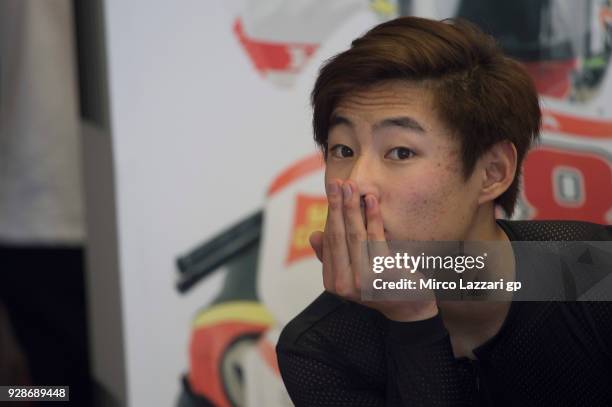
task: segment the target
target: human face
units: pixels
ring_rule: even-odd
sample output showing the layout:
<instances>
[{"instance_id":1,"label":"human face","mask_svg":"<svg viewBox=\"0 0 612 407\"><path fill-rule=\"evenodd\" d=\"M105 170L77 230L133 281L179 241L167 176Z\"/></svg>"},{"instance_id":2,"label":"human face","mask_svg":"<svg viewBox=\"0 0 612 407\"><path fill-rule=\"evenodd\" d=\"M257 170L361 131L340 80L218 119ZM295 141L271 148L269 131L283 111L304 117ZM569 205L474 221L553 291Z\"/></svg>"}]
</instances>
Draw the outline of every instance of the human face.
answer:
<instances>
[{"instance_id":1,"label":"human face","mask_svg":"<svg viewBox=\"0 0 612 407\"><path fill-rule=\"evenodd\" d=\"M351 94L342 100L334 111L328 137L328 149L325 174L326 184L335 179L354 181L361 196L373 194L379 202L387 240L477 240L479 197L482 181L478 165L473 174L466 181L463 176L459 142L438 118L430 91L419 84L393 81Z\"/></svg>"}]
</instances>

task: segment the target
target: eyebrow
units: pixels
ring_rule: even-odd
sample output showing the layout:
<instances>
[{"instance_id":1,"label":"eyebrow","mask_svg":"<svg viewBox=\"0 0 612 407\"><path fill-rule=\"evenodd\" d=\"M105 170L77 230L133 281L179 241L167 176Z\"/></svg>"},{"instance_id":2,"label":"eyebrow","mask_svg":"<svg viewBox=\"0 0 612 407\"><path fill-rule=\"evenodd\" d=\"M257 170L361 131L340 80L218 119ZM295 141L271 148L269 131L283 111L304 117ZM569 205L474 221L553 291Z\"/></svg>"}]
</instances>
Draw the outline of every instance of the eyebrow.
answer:
<instances>
[{"instance_id":1,"label":"eyebrow","mask_svg":"<svg viewBox=\"0 0 612 407\"><path fill-rule=\"evenodd\" d=\"M388 118L377 123L373 126L373 130L378 130L382 128L389 127L399 127L417 132L422 134L426 133L425 129L421 126L419 122L412 118L405 116L400 117Z\"/></svg>"},{"instance_id":2,"label":"eyebrow","mask_svg":"<svg viewBox=\"0 0 612 407\"><path fill-rule=\"evenodd\" d=\"M426 132L423 126L419 122L412 118L407 116L401 116L399 117L394 117L385 119L377 123L372 126L373 131L388 127L398 127L416 132L424 135ZM352 128L355 125L347 118L340 115L335 115L331 118L329 127L330 131L334 127L340 125L346 125Z\"/></svg>"},{"instance_id":3,"label":"eyebrow","mask_svg":"<svg viewBox=\"0 0 612 407\"><path fill-rule=\"evenodd\" d=\"M342 116L338 115L333 115L330 120L329 126L329 130L330 130L334 127L341 125L346 125L350 127L354 127L352 122L348 119Z\"/></svg>"}]
</instances>

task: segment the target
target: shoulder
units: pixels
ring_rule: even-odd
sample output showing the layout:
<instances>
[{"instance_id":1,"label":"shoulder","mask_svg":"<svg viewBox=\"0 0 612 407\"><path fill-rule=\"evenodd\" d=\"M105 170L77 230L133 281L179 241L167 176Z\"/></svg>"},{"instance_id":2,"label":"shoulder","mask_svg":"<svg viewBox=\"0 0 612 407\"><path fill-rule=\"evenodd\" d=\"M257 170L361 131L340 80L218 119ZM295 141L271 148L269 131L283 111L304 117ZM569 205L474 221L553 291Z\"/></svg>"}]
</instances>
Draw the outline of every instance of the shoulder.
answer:
<instances>
[{"instance_id":1,"label":"shoulder","mask_svg":"<svg viewBox=\"0 0 612 407\"><path fill-rule=\"evenodd\" d=\"M577 301L573 302L564 302L556 304L560 313L564 318L564 325L572 331L572 335L577 336L585 347L592 350L600 350L599 356L605 355L608 363L612 363L612 302L606 301Z\"/></svg>"},{"instance_id":2,"label":"shoulder","mask_svg":"<svg viewBox=\"0 0 612 407\"><path fill-rule=\"evenodd\" d=\"M286 325L282 332L279 340L278 347L301 347L310 346L319 350L334 348L346 342L359 340L366 341L368 345L373 346L377 345L379 339L383 344L386 327L386 319L379 312L356 303L342 299L328 292L324 292ZM317 343L312 342L315 337Z\"/></svg>"},{"instance_id":3,"label":"shoulder","mask_svg":"<svg viewBox=\"0 0 612 407\"><path fill-rule=\"evenodd\" d=\"M300 343L300 339L311 330L316 330L320 323L329 316L333 319L333 314L342 312L342 309L347 307L348 303L340 298L327 292L324 292L318 297L299 314L288 323L282 331L278 344L279 347L296 345Z\"/></svg>"},{"instance_id":4,"label":"shoulder","mask_svg":"<svg viewBox=\"0 0 612 407\"><path fill-rule=\"evenodd\" d=\"M556 220L526 221L512 221L499 219L497 222L510 236L512 240L535 241L605 241L612 240L612 226L580 221Z\"/></svg>"},{"instance_id":5,"label":"shoulder","mask_svg":"<svg viewBox=\"0 0 612 407\"><path fill-rule=\"evenodd\" d=\"M547 220L543 221L518 221L498 220L498 224L510 235L512 240L535 241L555 241L578 242L578 245L564 246L563 258L570 271L584 273L585 266L592 275L595 266L609 264L609 250L602 251L595 250L597 246L593 247L587 242L604 241L612 241L612 226L580 221ZM548 304L546 309L555 310L564 318L566 326L582 327L583 331L591 334L597 344L601 345L612 361L612 301L569 301ZM585 258L584 253L587 247L590 251L590 255ZM600 278L608 275L607 271L601 274ZM601 297L608 298L609 294Z\"/></svg>"},{"instance_id":6,"label":"shoulder","mask_svg":"<svg viewBox=\"0 0 612 407\"><path fill-rule=\"evenodd\" d=\"M379 312L356 303L344 300L325 291L305 309L284 327L276 348L279 359L279 365L283 364L281 359L296 357L303 359L316 360L344 371L349 371L366 379L378 381L384 378L386 368L384 356L385 352L386 319Z\"/></svg>"}]
</instances>

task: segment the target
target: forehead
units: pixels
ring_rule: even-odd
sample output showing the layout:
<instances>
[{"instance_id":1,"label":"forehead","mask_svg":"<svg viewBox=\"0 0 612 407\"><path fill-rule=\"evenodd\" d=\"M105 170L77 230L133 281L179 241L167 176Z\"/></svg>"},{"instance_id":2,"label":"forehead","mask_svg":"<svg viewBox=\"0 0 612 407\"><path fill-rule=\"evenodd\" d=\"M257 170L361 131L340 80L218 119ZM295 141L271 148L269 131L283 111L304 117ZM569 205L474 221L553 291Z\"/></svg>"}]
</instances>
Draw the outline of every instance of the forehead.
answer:
<instances>
[{"instance_id":1,"label":"forehead","mask_svg":"<svg viewBox=\"0 0 612 407\"><path fill-rule=\"evenodd\" d=\"M340 100L332 113L332 117L339 116L373 122L389 117L411 116L427 125L437 125L439 121L435 113L432 92L420 83L404 81L390 81L374 85L365 89L352 92Z\"/></svg>"}]
</instances>

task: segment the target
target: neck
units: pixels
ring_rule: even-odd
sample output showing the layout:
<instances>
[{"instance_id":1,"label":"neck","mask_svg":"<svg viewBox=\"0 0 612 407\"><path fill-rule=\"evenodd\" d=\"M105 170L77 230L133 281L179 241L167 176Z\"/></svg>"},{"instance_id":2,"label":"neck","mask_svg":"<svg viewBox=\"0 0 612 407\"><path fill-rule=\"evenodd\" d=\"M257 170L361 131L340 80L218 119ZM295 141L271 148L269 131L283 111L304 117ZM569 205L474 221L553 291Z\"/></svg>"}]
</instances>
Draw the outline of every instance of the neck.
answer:
<instances>
[{"instance_id":1,"label":"neck","mask_svg":"<svg viewBox=\"0 0 612 407\"><path fill-rule=\"evenodd\" d=\"M472 337L478 342L483 342L497 332L505 320L510 304L511 294L508 298L494 301L488 300L462 301L440 301L438 305L448 330L451 334L455 333ZM479 281L495 281L502 279L506 281L512 281L515 276L514 254L508 237L495 220L493 205L480 208L472 226L466 235L465 242L475 241L480 242L478 247L486 247L486 251L490 253L487 260L486 272L480 275ZM463 275L463 279L476 279L476 276Z\"/></svg>"},{"instance_id":2,"label":"neck","mask_svg":"<svg viewBox=\"0 0 612 407\"><path fill-rule=\"evenodd\" d=\"M482 204L477 211L470 226L465 234L464 241L509 241L508 237L500 226L497 224L495 216L495 209L492 203Z\"/></svg>"}]
</instances>

